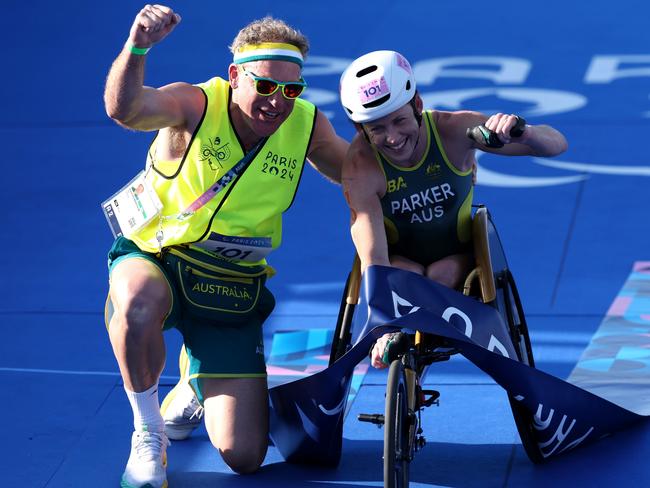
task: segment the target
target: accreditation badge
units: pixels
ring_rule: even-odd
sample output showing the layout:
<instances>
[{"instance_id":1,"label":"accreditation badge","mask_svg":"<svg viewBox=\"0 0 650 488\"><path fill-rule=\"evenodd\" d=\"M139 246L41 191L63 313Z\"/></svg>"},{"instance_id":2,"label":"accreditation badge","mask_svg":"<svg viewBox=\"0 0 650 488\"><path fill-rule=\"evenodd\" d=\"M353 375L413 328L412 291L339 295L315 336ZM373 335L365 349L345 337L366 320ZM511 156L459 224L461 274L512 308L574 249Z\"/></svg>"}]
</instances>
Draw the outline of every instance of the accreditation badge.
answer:
<instances>
[{"instance_id":1,"label":"accreditation badge","mask_svg":"<svg viewBox=\"0 0 650 488\"><path fill-rule=\"evenodd\" d=\"M146 225L159 215L163 206L157 194L145 177L146 172L142 171L121 189L108 199L102 203L102 209L115 238L122 236L128 238L134 233Z\"/></svg>"}]
</instances>

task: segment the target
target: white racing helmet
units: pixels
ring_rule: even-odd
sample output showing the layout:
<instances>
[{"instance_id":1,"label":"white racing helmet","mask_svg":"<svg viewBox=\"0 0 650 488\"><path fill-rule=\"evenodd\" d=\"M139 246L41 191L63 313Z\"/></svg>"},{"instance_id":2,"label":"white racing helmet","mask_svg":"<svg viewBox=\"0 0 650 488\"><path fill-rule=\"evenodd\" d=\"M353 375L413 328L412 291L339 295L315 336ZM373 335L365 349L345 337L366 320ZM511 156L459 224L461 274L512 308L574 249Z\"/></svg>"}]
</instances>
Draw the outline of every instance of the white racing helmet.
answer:
<instances>
[{"instance_id":1,"label":"white racing helmet","mask_svg":"<svg viewBox=\"0 0 650 488\"><path fill-rule=\"evenodd\" d=\"M343 73L340 80L340 95L341 103L349 118L356 123L364 123L374 121L391 113L405 105L414 97L416 86L414 74L408 61L400 54L394 51L383 50L368 53L354 60Z\"/></svg>"}]
</instances>

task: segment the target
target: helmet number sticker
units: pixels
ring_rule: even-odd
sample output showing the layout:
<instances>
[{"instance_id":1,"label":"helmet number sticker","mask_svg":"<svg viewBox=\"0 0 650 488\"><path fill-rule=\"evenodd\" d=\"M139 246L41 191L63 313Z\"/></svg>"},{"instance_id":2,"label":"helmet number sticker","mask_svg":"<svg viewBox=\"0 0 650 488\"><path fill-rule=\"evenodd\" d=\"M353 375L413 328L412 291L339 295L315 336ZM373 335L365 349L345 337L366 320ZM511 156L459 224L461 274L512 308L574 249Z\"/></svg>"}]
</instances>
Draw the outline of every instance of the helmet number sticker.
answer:
<instances>
[{"instance_id":1,"label":"helmet number sticker","mask_svg":"<svg viewBox=\"0 0 650 488\"><path fill-rule=\"evenodd\" d=\"M381 78L373 80L358 87L358 93L362 104L365 104L371 102L388 94L389 92L388 85L383 75Z\"/></svg>"}]
</instances>

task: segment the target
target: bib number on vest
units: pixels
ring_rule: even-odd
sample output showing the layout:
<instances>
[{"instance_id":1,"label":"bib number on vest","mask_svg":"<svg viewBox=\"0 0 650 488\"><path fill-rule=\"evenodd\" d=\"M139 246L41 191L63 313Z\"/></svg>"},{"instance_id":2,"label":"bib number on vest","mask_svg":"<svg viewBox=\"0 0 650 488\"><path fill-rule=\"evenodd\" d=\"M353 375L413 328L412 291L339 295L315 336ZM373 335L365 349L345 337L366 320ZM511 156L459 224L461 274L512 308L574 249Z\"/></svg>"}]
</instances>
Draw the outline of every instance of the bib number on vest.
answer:
<instances>
[{"instance_id":1,"label":"bib number on vest","mask_svg":"<svg viewBox=\"0 0 650 488\"><path fill-rule=\"evenodd\" d=\"M221 235L215 232L211 232L207 240L195 243L192 245L209 251L229 260L256 262L265 258L272 251L272 241L270 237L242 237Z\"/></svg>"}]
</instances>

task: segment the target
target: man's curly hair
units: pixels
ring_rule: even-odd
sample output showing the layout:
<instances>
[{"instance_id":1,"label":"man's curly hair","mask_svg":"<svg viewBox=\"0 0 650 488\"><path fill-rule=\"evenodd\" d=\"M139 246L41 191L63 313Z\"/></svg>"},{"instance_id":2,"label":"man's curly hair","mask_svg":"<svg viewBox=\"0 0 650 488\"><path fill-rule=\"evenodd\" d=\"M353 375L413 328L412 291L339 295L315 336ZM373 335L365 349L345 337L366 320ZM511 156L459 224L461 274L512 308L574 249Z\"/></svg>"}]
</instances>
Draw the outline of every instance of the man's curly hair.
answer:
<instances>
[{"instance_id":1,"label":"man's curly hair","mask_svg":"<svg viewBox=\"0 0 650 488\"><path fill-rule=\"evenodd\" d=\"M267 42L276 42L290 44L295 46L301 51L302 55L305 60L309 49L309 41L301 32L293 28L283 21L266 15L264 18L256 20L252 22L240 30L229 48L233 54L241 47L245 45L254 45Z\"/></svg>"}]
</instances>

